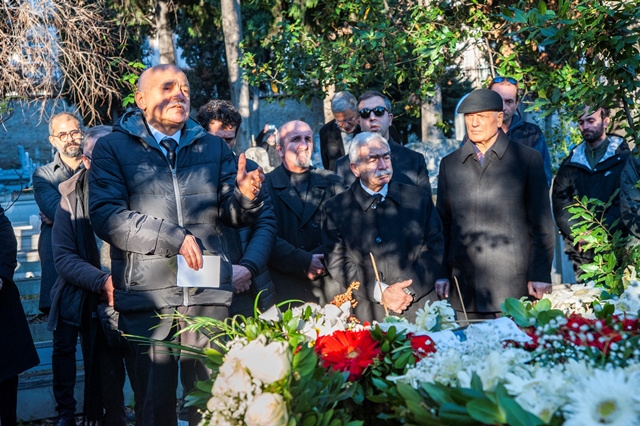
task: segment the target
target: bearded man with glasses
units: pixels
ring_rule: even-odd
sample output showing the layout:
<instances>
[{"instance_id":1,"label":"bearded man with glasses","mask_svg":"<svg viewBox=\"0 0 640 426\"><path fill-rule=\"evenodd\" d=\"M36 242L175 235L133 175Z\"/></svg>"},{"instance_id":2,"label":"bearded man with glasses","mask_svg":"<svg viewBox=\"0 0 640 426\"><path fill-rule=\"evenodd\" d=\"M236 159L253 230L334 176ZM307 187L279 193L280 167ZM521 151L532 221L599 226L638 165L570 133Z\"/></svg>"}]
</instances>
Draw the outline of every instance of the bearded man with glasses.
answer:
<instances>
[{"instance_id":1,"label":"bearded man with glasses","mask_svg":"<svg viewBox=\"0 0 640 426\"><path fill-rule=\"evenodd\" d=\"M376 91L367 91L360 96L358 103L359 124L362 131L376 133L383 137L389 143L391 160L394 166L393 180L396 182L420 187L428 191L430 196L432 192L424 156L399 144L390 130L393 120L392 107L389 99L381 93ZM350 168L350 158L346 155L336 161L335 169L337 174L343 177L346 184L350 186L356 179Z\"/></svg>"},{"instance_id":2,"label":"bearded man with glasses","mask_svg":"<svg viewBox=\"0 0 640 426\"><path fill-rule=\"evenodd\" d=\"M82 129L81 120L74 114L67 112L63 112L53 116L49 123L49 141L56 150L54 160L50 163L36 169L33 176L34 197L40 211L41 222L41 231L38 244L38 249L41 265L41 281L39 307L43 313L49 313L51 306L51 290L58 277L54 263L52 243L52 231L56 210L60 202L61 196L58 188L59 184L67 180L82 168ZM76 407L76 402L73 396L73 383L75 379L75 372L71 379L62 383L54 379L54 396L59 417L56 425L73 424Z\"/></svg>"}]
</instances>

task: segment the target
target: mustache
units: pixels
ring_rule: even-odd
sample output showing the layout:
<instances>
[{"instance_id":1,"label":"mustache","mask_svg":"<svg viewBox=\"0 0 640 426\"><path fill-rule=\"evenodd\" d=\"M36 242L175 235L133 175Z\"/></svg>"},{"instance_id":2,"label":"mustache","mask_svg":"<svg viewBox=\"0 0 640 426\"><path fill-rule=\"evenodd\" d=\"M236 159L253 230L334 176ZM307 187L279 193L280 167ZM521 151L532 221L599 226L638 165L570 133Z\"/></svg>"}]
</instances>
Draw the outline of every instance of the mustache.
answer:
<instances>
[{"instance_id":1,"label":"mustache","mask_svg":"<svg viewBox=\"0 0 640 426\"><path fill-rule=\"evenodd\" d=\"M171 108L177 106L179 106L186 110L186 103L182 101L173 101L175 102L171 102L168 107Z\"/></svg>"},{"instance_id":2,"label":"mustache","mask_svg":"<svg viewBox=\"0 0 640 426\"><path fill-rule=\"evenodd\" d=\"M384 169L386 170L377 170L375 173L375 177L378 178L389 175L391 175L391 171L388 169Z\"/></svg>"}]
</instances>

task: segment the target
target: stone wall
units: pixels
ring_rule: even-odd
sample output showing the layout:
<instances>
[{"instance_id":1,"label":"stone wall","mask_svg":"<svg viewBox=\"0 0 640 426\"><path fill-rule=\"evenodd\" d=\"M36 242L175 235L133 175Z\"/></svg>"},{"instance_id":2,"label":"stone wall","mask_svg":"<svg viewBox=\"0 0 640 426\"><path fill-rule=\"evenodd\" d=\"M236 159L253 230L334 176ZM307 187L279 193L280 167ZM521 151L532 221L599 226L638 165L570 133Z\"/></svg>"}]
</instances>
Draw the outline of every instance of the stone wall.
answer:
<instances>
[{"instance_id":1,"label":"stone wall","mask_svg":"<svg viewBox=\"0 0 640 426\"><path fill-rule=\"evenodd\" d=\"M0 169L20 168L20 162L18 146L23 146L29 154L30 158L38 164L46 164L52 160L52 148L48 140L48 118L55 112L63 111L63 107L53 107L53 103L49 102L46 107L44 115L40 115L40 104L34 105L16 104L13 116L0 127ZM288 121L295 120L302 120L309 124L316 134L324 122L323 102L319 99L313 101L309 107L304 103L292 100L272 101L261 100L259 115L260 130L264 127L265 123L272 124L278 127Z\"/></svg>"}]
</instances>

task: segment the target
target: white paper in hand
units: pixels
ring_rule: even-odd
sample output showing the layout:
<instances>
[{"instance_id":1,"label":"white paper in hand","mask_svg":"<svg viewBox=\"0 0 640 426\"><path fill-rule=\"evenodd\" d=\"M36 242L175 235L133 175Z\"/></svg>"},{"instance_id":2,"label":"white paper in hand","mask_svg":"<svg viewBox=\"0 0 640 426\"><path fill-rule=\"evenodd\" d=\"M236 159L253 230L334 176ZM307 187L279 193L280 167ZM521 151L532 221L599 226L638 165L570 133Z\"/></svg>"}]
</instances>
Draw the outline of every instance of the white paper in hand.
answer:
<instances>
[{"instance_id":1,"label":"white paper in hand","mask_svg":"<svg viewBox=\"0 0 640 426\"><path fill-rule=\"evenodd\" d=\"M221 257L217 255L203 255L203 266L200 270L196 271L190 268L182 255L177 255L177 285L180 287L195 287L218 288L220 287L220 271Z\"/></svg>"}]
</instances>

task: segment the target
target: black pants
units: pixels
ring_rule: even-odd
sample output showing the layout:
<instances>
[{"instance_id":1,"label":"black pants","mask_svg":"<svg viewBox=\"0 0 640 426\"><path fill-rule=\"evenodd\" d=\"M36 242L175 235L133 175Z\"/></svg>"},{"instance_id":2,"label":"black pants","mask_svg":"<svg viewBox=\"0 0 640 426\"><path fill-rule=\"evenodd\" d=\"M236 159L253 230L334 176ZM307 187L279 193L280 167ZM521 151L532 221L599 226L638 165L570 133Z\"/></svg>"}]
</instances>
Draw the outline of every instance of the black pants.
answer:
<instances>
[{"instance_id":1,"label":"black pants","mask_svg":"<svg viewBox=\"0 0 640 426\"><path fill-rule=\"evenodd\" d=\"M52 360L53 382L53 392L56 403L56 410L59 417L74 417L76 409L76 401L74 397L74 391L76 379L76 347L79 334L79 328L59 320L56 329L53 333L53 347Z\"/></svg>"},{"instance_id":2,"label":"black pants","mask_svg":"<svg viewBox=\"0 0 640 426\"><path fill-rule=\"evenodd\" d=\"M0 426L17 426L17 414L16 416L17 406L18 380L18 375L0 381Z\"/></svg>"},{"instance_id":3,"label":"black pants","mask_svg":"<svg viewBox=\"0 0 640 426\"><path fill-rule=\"evenodd\" d=\"M177 401L176 395L178 380L178 364L180 364L180 378L186 394L195 388L195 382L205 380L210 377L211 371L207 369L202 361L180 355L179 351L172 349L161 343L139 343L130 341L131 349L135 358L135 381L132 385L136 394L136 426L175 426L178 420L176 407ZM183 333L174 338L175 332L183 328L184 324L180 321L175 320L167 336L157 338L167 343L172 342L187 346L193 346L203 348L210 345L209 339L199 333ZM219 319L225 319L228 315L228 308L221 306L196 306L187 308L181 307L177 308L179 312L188 315L196 315ZM120 314L120 321L136 321L136 317L143 321L154 313L150 312L135 314ZM197 425L201 418L194 406L189 408L189 425ZM124 330L131 333L126 326Z\"/></svg>"},{"instance_id":4,"label":"black pants","mask_svg":"<svg viewBox=\"0 0 640 426\"><path fill-rule=\"evenodd\" d=\"M131 384L135 394L135 384L133 380L134 372L133 373L134 358L129 349L130 348L114 348L107 346L101 350L99 355L100 369L100 379L104 414L102 420L101 426L127 426L127 421L123 388L126 380L126 375L125 370L129 375Z\"/></svg>"}]
</instances>

